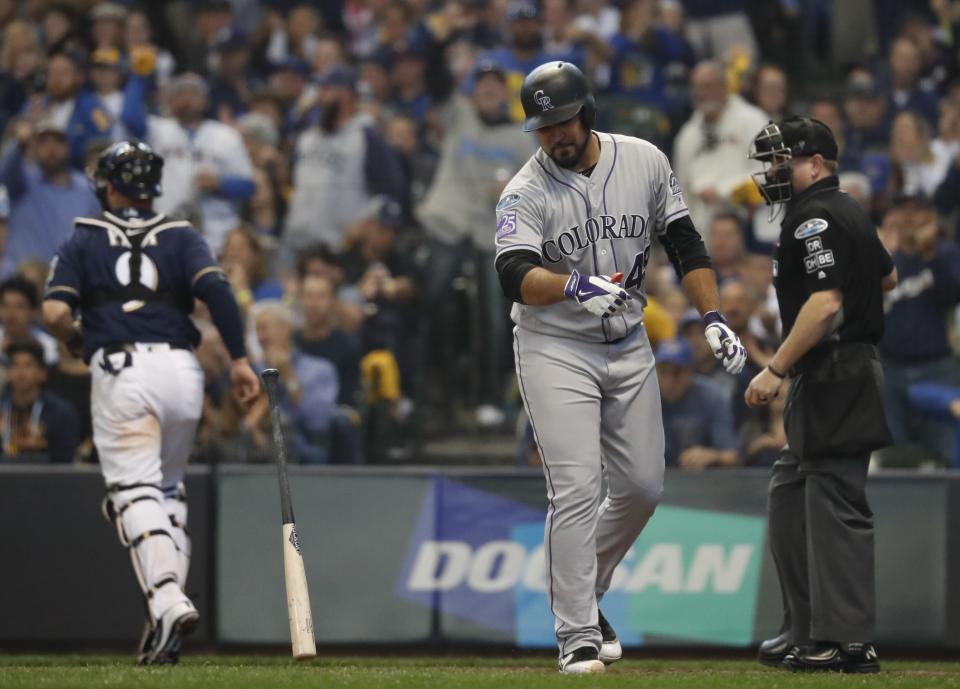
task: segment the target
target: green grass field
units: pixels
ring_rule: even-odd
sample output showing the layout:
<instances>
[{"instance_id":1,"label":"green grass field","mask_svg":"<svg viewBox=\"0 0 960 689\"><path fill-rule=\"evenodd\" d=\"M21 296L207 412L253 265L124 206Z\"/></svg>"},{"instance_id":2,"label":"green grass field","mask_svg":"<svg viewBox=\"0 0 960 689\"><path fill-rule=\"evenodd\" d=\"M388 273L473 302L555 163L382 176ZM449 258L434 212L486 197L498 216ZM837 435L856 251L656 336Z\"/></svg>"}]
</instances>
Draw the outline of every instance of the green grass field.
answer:
<instances>
[{"instance_id":1,"label":"green grass field","mask_svg":"<svg viewBox=\"0 0 960 689\"><path fill-rule=\"evenodd\" d=\"M278 656L191 656L175 667L135 668L127 657L66 655L0 655L0 689L60 689L128 687L139 689L167 688L172 689L288 689L301 688L332 689L420 688L453 689L536 689L562 686L675 689L698 688L769 689L845 687L895 687L899 689L960 687L960 662L885 661L883 674L871 676L795 675L739 660L632 660L613 665L603 676L573 677L558 675L554 661L548 658L426 657L321 657L312 662L299 664Z\"/></svg>"}]
</instances>

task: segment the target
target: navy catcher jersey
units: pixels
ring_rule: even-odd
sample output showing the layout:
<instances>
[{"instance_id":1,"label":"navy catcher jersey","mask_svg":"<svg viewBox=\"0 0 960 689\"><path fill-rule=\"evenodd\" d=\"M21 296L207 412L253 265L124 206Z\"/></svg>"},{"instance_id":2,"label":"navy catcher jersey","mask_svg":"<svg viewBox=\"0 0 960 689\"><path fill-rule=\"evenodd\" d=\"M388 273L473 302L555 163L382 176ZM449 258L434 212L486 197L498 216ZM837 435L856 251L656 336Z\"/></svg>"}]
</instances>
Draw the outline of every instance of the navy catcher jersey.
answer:
<instances>
[{"instance_id":1,"label":"navy catcher jersey","mask_svg":"<svg viewBox=\"0 0 960 689\"><path fill-rule=\"evenodd\" d=\"M89 361L94 352L107 345L131 342L159 342L195 346L200 342L200 334L189 317L195 303L191 288L207 273L221 270L208 244L186 221L172 220L161 214L133 209L106 213L96 218L77 218L75 232L60 248L53 260L45 297L63 301L81 312L84 336L84 358Z\"/></svg>"}]
</instances>

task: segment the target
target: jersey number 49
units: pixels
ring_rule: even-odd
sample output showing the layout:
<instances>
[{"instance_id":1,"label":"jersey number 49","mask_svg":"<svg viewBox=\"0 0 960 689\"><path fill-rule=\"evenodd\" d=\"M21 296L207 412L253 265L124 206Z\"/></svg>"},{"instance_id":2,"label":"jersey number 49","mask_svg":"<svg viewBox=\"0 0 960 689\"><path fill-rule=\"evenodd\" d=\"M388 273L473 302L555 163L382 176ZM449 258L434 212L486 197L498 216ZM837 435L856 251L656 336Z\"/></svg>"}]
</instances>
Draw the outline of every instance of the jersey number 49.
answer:
<instances>
[{"instance_id":1,"label":"jersey number 49","mask_svg":"<svg viewBox=\"0 0 960 689\"><path fill-rule=\"evenodd\" d=\"M645 274L645 270L649 257L649 253L645 252L639 252L635 257L633 264L623 286L627 290L635 288L642 290L642 286Z\"/></svg>"}]
</instances>

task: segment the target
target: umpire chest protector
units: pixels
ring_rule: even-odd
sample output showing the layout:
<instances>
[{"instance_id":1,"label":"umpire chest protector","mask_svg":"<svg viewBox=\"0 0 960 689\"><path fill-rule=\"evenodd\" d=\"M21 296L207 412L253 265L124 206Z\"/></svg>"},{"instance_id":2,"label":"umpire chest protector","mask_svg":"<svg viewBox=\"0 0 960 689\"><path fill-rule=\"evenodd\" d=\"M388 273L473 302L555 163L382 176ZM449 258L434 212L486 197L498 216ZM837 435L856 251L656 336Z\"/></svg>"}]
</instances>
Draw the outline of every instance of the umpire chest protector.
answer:
<instances>
[{"instance_id":1,"label":"umpire chest protector","mask_svg":"<svg viewBox=\"0 0 960 689\"><path fill-rule=\"evenodd\" d=\"M77 231L106 232L109 247L115 255L113 269L117 284L112 289L99 286L84 291L82 298L83 309L92 308L118 301L125 312L132 312L151 302L158 302L189 311L192 304L182 304L174 294L161 287L159 266L149 255L148 248L158 246L160 232L175 228L190 228L189 222L179 220L172 220L161 214L145 220L137 217L125 218L108 211L95 218L77 218Z\"/></svg>"}]
</instances>

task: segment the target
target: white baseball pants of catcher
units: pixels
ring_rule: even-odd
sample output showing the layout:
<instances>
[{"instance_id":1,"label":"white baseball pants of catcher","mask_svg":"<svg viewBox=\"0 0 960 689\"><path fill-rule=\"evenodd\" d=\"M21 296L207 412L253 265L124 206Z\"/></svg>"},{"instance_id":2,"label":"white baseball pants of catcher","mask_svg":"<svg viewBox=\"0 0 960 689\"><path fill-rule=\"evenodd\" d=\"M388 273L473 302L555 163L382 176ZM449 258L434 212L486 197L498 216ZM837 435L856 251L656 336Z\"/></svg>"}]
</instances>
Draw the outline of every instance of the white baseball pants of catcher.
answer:
<instances>
[{"instance_id":1,"label":"white baseball pants of catcher","mask_svg":"<svg viewBox=\"0 0 960 689\"><path fill-rule=\"evenodd\" d=\"M154 343L133 345L132 350L105 355L102 349L95 353L90 363L92 378L91 406L95 444L108 493L104 511L115 523L121 543L127 547L151 617L155 621L170 607L186 598L184 591L190 560L190 539L186 528L187 508L183 478L202 410L203 394L203 373L192 351Z\"/></svg>"}]
</instances>

